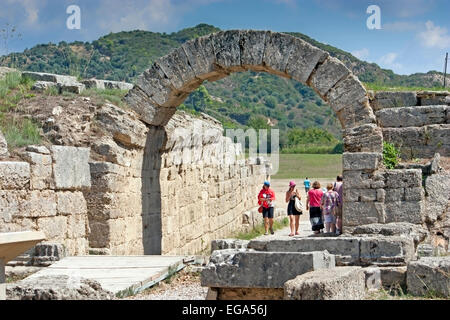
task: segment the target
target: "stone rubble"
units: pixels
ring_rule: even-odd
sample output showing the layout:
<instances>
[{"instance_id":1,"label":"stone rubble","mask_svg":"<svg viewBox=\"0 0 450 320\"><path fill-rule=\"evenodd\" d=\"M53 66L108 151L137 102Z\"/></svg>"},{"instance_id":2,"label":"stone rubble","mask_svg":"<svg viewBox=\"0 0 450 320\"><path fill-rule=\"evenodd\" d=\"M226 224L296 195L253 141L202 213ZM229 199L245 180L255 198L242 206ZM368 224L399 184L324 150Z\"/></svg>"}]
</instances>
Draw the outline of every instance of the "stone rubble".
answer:
<instances>
[{"instance_id":1,"label":"stone rubble","mask_svg":"<svg viewBox=\"0 0 450 320\"><path fill-rule=\"evenodd\" d=\"M437 294L446 297L450 297L450 256L444 257L424 257L417 261L411 261L407 267L407 281L408 293L419 296L423 296L427 294Z\"/></svg>"}]
</instances>

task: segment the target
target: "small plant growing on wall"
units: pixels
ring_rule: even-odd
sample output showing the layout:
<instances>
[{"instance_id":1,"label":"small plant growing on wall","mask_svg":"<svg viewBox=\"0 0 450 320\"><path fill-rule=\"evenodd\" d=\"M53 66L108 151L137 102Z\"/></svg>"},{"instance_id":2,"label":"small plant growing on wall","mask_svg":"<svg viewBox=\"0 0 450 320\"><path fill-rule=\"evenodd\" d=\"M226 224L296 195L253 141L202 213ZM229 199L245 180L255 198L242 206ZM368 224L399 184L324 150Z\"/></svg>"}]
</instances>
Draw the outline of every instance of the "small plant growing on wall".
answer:
<instances>
[{"instance_id":1,"label":"small plant growing on wall","mask_svg":"<svg viewBox=\"0 0 450 320\"><path fill-rule=\"evenodd\" d=\"M400 157L399 158L400 154L399 150L391 143L385 142L383 144L383 160L384 166L388 169L393 169L398 165Z\"/></svg>"}]
</instances>

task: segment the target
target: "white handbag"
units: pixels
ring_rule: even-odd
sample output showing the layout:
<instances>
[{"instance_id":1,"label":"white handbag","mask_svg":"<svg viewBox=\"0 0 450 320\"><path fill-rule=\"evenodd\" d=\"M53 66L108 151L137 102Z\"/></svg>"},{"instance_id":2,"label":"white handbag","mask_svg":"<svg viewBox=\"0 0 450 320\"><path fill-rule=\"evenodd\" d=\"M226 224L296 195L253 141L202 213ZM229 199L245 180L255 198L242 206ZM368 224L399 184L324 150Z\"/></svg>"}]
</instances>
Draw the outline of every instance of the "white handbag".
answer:
<instances>
[{"instance_id":1,"label":"white handbag","mask_svg":"<svg viewBox=\"0 0 450 320\"><path fill-rule=\"evenodd\" d=\"M303 204L301 200L297 197L295 197L295 209L299 212L303 212Z\"/></svg>"}]
</instances>

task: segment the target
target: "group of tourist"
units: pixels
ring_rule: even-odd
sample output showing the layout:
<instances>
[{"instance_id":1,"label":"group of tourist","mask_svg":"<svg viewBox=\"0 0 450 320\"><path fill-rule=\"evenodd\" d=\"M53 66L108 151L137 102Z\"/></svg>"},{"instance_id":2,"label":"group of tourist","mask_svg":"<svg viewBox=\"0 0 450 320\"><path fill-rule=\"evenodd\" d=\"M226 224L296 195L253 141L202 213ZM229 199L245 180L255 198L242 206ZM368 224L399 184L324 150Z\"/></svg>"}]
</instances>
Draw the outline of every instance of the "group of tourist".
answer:
<instances>
[{"instance_id":1,"label":"group of tourist","mask_svg":"<svg viewBox=\"0 0 450 320\"><path fill-rule=\"evenodd\" d=\"M306 210L309 210L310 221L313 233L318 234L323 232L330 233L334 233L338 235L342 233L343 178L342 176L338 176L336 182L327 184L326 188L322 188L320 182L314 181L311 189L311 182L307 177L304 182L305 191L307 196L306 203ZM289 236L299 235L299 225L300 217L303 213L302 197L293 180L289 184L289 189L286 193L285 201L288 203L287 212L290 222L290 232ZM265 181L263 187L258 196L258 203L264 219L265 235L274 234L273 224L275 201L275 192L270 187L270 181Z\"/></svg>"}]
</instances>

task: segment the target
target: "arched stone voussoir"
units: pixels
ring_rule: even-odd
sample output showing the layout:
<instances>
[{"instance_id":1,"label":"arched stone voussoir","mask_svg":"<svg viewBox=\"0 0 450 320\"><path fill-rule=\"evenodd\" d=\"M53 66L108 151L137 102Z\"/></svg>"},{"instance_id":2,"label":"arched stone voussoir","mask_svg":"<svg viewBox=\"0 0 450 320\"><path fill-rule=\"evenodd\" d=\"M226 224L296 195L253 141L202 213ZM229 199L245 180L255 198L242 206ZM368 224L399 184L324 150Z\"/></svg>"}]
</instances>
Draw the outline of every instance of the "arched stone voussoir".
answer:
<instances>
[{"instance_id":1,"label":"arched stone voussoir","mask_svg":"<svg viewBox=\"0 0 450 320\"><path fill-rule=\"evenodd\" d=\"M269 32L266 36L264 57L263 58L263 63L267 71L268 72L286 78L290 78L290 75L286 73L286 70L289 60L291 54L295 48L295 44L296 38L290 35L282 33L273 32Z\"/></svg>"},{"instance_id":2,"label":"arched stone voussoir","mask_svg":"<svg viewBox=\"0 0 450 320\"><path fill-rule=\"evenodd\" d=\"M180 47L183 49L194 72L196 77L202 80L209 80L217 77L224 74L223 70L218 70L215 64L216 59L215 57L213 43L213 38L215 34L200 37L186 42Z\"/></svg>"},{"instance_id":3,"label":"arched stone voussoir","mask_svg":"<svg viewBox=\"0 0 450 320\"><path fill-rule=\"evenodd\" d=\"M136 86L131 90L129 91L125 98L125 100L128 104L132 110L133 110L139 115L139 119L149 125L154 126L165 126L171 118L175 112L177 108L172 108L162 107L154 103L140 87Z\"/></svg>"},{"instance_id":4,"label":"arched stone voussoir","mask_svg":"<svg viewBox=\"0 0 450 320\"><path fill-rule=\"evenodd\" d=\"M355 102L347 105L343 108L340 111L336 112L338 118L343 128L343 129L347 129L367 124L376 124L376 118L370 105L368 101L362 102Z\"/></svg>"},{"instance_id":5,"label":"arched stone voussoir","mask_svg":"<svg viewBox=\"0 0 450 320\"><path fill-rule=\"evenodd\" d=\"M238 30L227 30L229 31L224 31L213 34L212 41L213 46L214 50L215 60L215 64L219 69L221 68L228 72L234 72L247 71L241 64L241 57L240 40L242 31Z\"/></svg>"},{"instance_id":6,"label":"arched stone voussoir","mask_svg":"<svg viewBox=\"0 0 450 320\"><path fill-rule=\"evenodd\" d=\"M245 69L255 71L270 71L264 66L263 61L266 44L266 40L270 35L270 31L243 30L242 30L240 35L240 39L239 43L241 52L240 51L241 66Z\"/></svg>"},{"instance_id":7,"label":"arched stone voussoir","mask_svg":"<svg viewBox=\"0 0 450 320\"><path fill-rule=\"evenodd\" d=\"M317 68L313 73L309 81L309 86L313 89L325 100L327 94L338 82L346 77L351 73L349 69L339 60L335 58L330 56L321 64Z\"/></svg>"},{"instance_id":8,"label":"arched stone voussoir","mask_svg":"<svg viewBox=\"0 0 450 320\"><path fill-rule=\"evenodd\" d=\"M155 104L162 106L166 105L170 96L176 94L177 90L174 88L162 69L157 64L153 64L151 68L147 70L141 75L138 78L136 82L136 86L140 88ZM133 91L134 89L130 90Z\"/></svg>"},{"instance_id":9,"label":"arched stone voussoir","mask_svg":"<svg viewBox=\"0 0 450 320\"><path fill-rule=\"evenodd\" d=\"M344 152L368 152L383 153L383 134L382 129L375 124L367 124L359 126L344 130L343 132Z\"/></svg>"},{"instance_id":10,"label":"arched stone voussoir","mask_svg":"<svg viewBox=\"0 0 450 320\"><path fill-rule=\"evenodd\" d=\"M347 77L337 83L328 93L325 97L325 99L336 113L340 121L343 128L350 128L366 124L371 124L376 122L376 119L372 109L369 103L369 98L366 90L357 77L350 73Z\"/></svg>"},{"instance_id":11,"label":"arched stone voussoir","mask_svg":"<svg viewBox=\"0 0 450 320\"><path fill-rule=\"evenodd\" d=\"M314 47L305 41L299 38L295 38L293 44L292 50L286 67L286 73L295 80L296 80L304 84L306 84L311 75L318 65L322 63L329 57L328 53L316 47Z\"/></svg>"},{"instance_id":12,"label":"arched stone voussoir","mask_svg":"<svg viewBox=\"0 0 450 320\"><path fill-rule=\"evenodd\" d=\"M196 77L196 73L191 66L188 58L183 48L181 47L173 50L167 55L160 58L155 61L155 64L159 66L169 80L173 87L177 90L182 91L186 91L190 92L196 89L196 88L204 81Z\"/></svg>"}]
</instances>

